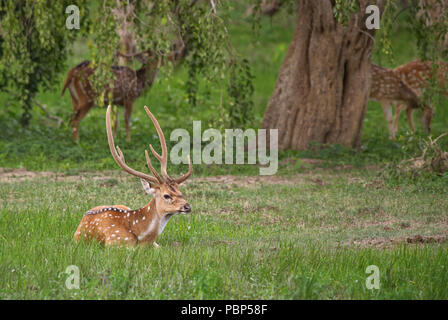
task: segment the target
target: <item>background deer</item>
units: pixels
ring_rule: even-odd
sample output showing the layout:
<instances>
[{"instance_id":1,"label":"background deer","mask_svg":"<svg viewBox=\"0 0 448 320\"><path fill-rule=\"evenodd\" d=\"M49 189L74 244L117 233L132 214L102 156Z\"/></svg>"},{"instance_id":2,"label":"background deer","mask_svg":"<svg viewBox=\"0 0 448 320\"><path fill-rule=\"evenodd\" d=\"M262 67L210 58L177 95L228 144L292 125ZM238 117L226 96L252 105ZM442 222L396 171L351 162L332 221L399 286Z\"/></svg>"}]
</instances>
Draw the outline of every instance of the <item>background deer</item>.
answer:
<instances>
[{"instance_id":1,"label":"background deer","mask_svg":"<svg viewBox=\"0 0 448 320\"><path fill-rule=\"evenodd\" d=\"M429 106L420 102L418 96L400 77L400 76L391 69L384 68L372 63L371 66L371 83L369 97L380 102L388 124L389 133L390 139L395 139L395 136L398 129L398 123L399 117L396 109L395 119L393 119L392 109L393 107L393 103L398 103L405 106L408 117L408 119L412 119L412 112L416 109L423 109L422 123L427 132L430 132L430 127L433 111ZM413 123L409 120L410 126L413 131L415 130Z\"/></svg>"},{"instance_id":2,"label":"background deer","mask_svg":"<svg viewBox=\"0 0 448 320\"><path fill-rule=\"evenodd\" d=\"M150 51L144 51L139 53L128 55L120 54L127 57L131 56L134 57L142 63L141 69L133 70L125 66L112 66L112 70L116 77L112 89L106 89L104 102L108 104L116 104L124 107L124 117L127 141L130 141L130 120L134 102L142 93L147 88L151 87L158 71L159 61ZM68 72L62 91L62 97L68 87L73 104L72 127L72 135L74 140L78 140L79 136L78 128L80 122L86 115L93 106L98 93L94 91L89 81L89 76L95 71L90 66L90 61L86 60L77 65ZM114 135L116 131L118 116L115 119ZM112 101L109 101L109 91L112 90Z\"/></svg>"},{"instance_id":3,"label":"background deer","mask_svg":"<svg viewBox=\"0 0 448 320\"><path fill-rule=\"evenodd\" d=\"M159 155L150 144L151 151L161 164L161 175L154 169L147 151L145 153L147 164L153 176L139 172L127 166L123 155L119 147L115 148L110 120L111 107L109 104L106 114L106 128L108 141L111 153L118 165L126 172L140 178L145 192L154 197L147 205L140 209L134 210L122 205L104 206L94 207L85 213L74 235L76 242L82 239L89 240L95 239L107 245L116 244L134 245L139 244L153 244L158 247L155 241L162 232L170 218L174 215L191 212L191 208L184 198L178 187L183 182L192 174L192 164L189 157L189 169L186 174L176 179L171 178L167 173L167 149L164 135L156 119L145 106L145 110L155 126L159 137L163 153Z\"/></svg>"},{"instance_id":4,"label":"background deer","mask_svg":"<svg viewBox=\"0 0 448 320\"><path fill-rule=\"evenodd\" d=\"M422 98L424 89L430 87L430 80L435 76L436 83L442 94L448 97L446 77L448 70L448 64L437 62L438 67L434 69L434 75L432 70L433 62L429 61L422 62L421 60L415 60L393 69L396 74L417 94L420 99ZM400 113L405 107L402 103L398 103L396 107L395 121L398 121ZM414 131L413 115L412 114L414 110L410 110L407 114L408 119L411 129Z\"/></svg>"}]
</instances>

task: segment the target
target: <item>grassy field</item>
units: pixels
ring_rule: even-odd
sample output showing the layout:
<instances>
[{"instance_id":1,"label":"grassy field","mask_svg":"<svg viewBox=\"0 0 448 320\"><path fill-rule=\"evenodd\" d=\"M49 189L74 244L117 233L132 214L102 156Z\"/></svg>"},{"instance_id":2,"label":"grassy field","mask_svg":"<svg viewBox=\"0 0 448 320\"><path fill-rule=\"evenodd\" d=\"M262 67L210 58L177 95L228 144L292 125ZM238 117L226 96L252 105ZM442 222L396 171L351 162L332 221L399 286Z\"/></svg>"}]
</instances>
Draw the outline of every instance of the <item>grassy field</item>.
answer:
<instances>
[{"instance_id":1,"label":"grassy field","mask_svg":"<svg viewBox=\"0 0 448 320\"><path fill-rule=\"evenodd\" d=\"M370 101L363 127L362 149L359 153L339 146L316 146L307 151L288 151L280 153L279 172L274 176L258 176L258 167L247 165L196 165L192 179L182 189L193 210L191 214L172 218L159 240L160 249L105 248L95 243L74 244L73 235L84 212L94 206L104 204L123 204L138 209L151 200L143 192L138 180L122 174L110 155L105 135L104 108L94 108L80 125L80 144L72 142L69 122L72 106L69 97L60 98L60 87L40 93L37 99L46 105L51 112L67 120L61 128L54 127L36 108L30 127L22 128L17 121L20 112L5 94L0 95L0 299L448 299L448 176L422 175L414 178L396 175L392 165L419 152L419 138L424 136L419 125L416 135L409 135L406 119L402 116L398 142L388 140L387 126L379 104ZM192 128L192 120L202 119L204 128L214 117L204 112L204 106L189 110L183 90L185 70L181 68L169 79L160 78L152 89L135 102L132 126L132 143L125 142L122 118L116 142L124 151L128 164L144 171L144 150L149 143L159 146L154 129L143 113L143 105L147 104L159 120L167 136L173 128ZM242 7L227 17L232 42L242 55L249 58L255 78L255 113L254 128L258 126L275 84L276 76L292 35L293 18L282 12L271 20L263 18L259 36L255 38L250 23L242 17ZM412 35L397 24L393 63L376 51L372 59L386 66L398 65L417 57ZM433 135L437 136L448 129L448 105L443 100L434 116ZM366 267L376 264L380 273L380 290L366 289ZM80 271L80 288L71 290L66 287L66 267L76 265ZM88 57L87 45L78 41L67 64L72 66ZM170 166L171 172L185 171L185 166ZM440 143L448 148L448 137Z\"/></svg>"},{"instance_id":2,"label":"grassy field","mask_svg":"<svg viewBox=\"0 0 448 320\"><path fill-rule=\"evenodd\" d=\"M16 298L47 299L51 298L202 299L388 299L447 299L448 268L448 248L445 242L448 229L448 202L445 185L433 182L432 187L415 185L387 186L374 170L342 170L310 168L287 178L270 177L241 178L228 176L195 178L182 189L194 210L190 215L173 218L158 241L161 249L145 249L105 248L96 244L74 244L72 235L85 210L99 203L125 203L134 208L142 207L149 199L140 189L139 182L115 171L64 177L41 173L24 181L17 177L1 185L1 234L0 249L1 259L0 296L5 299ZM63 272L70 264L79 267L81 278L79 290L69 290L64 286L68 275ZM380 290L366 290L366 267L374 264L380 269Z\"/></svg>"}]
</instances>

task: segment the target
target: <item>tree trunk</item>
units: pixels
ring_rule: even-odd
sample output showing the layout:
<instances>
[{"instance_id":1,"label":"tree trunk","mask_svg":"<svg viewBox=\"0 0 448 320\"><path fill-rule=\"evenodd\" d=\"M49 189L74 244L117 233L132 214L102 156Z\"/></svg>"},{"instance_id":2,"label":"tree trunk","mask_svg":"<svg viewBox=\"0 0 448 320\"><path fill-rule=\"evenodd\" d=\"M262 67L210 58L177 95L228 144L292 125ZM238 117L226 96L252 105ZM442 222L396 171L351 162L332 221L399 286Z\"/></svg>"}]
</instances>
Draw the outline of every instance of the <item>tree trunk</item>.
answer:
<instances>
[{"instance_id":1,"label":"tree trunk","mask_svg":"<svg viewBox=\"0 0 448 320\"><path fill-rule=\"evenodd\" d=\"M360 146L362 124L365 114L367 104L370 76L370 56L374 42L375 29L367 30L365 23L367 16L364 11L368 3L364 0L360 0L360 10L351 16L345 27L334 18L332 0L299 0L297 7L297 20L293 38L280 70L274 92L269 102L261 127L265 129L278 129L279 149L306 149L311 141L323 143L336 143L356 148ZM381 12L384 7L383 0L376 0Z\"/></svg>"}]
</instances>

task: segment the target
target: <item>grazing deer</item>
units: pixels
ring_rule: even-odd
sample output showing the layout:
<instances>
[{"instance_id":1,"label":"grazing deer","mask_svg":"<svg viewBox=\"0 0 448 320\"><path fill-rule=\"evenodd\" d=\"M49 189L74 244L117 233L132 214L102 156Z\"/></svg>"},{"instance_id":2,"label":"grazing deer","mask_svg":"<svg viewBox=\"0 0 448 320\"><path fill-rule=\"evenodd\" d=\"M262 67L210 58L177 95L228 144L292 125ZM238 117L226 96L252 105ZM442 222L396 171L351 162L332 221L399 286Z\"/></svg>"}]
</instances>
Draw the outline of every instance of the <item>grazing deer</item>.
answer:
<instances>
[{"instance_id":1,"label":"grazing deer","mask_svg":"<svg viewBox=\"0 0 448 320\"><path fill-rule=\"evenodd\" d=\"M398 119L397 115L393 120L392 109L392 104L395 102L405 105L408 116L411 115L414 109L423 109L424 113L422 118L422 122L426 131L430 133L430 127L433 111L429 106L420 102L416 93L391 69L384 68L372 63L371 66L371 83L369 97L380 102L388 124L390 138L394 140L398 127ZM413 124L410 129L414 130Z\"/></svg>"},{"instance_id":2,"label":"grazing deer","mask_svg":"<svg viewBox=\"0 0 448 320\"><path fill-rule=\"evenodd\" d=\"M95 239L107 245L117 244L132 245L141 244L158 246L155 242L157 238L162 232L170 218L174 215L189 213L191 208L177 187L192 174L192 165L189 157L189 169L186 174L175 180L167 175L167 149L164 135L156 119L145 106L145 110L155 126L161 143L162 151L160 156L150 144L151 151L161 164L161 175L154 169L147 151L145 150L146 163L154 176L139 172L127 166L123 154L119 147L115 148L110 119L111 106L109 105L106 114L106 128L108 141L111 153L117 164L126 172L140 178L144 190L154 198L144 207L134 210L122 205L98 206L91 209L85 213L74 235L76 241L83 239L88 240Z\"/></svg>"},{"instance_id":3,"label":"grazing deer","mask_svg":"<svg viewBox=\"0 0 448 320\"><path fill-rule=\"evenodd\" d=\"M420 60L415 60L398 67L392 70L421 98L423 95L423 90L429 87L429 82L434 76L437 84L443 95L448 97L447 82L446 76L448 71L448 65L445 63L437 63L438 66L434 75L432 70L432 62L428 61L423 62ZM410 127L414 131L413 115L412 114L413 110L409 111L407 109L407 115ZM395 121L398 121L400 112L406 107L399 103L396 107Z\"/></svg>"},{"instance_id":4,"label":"grazing deer","mask_svg":"<svg viewBox=\"0 0 448 320\"><path fill-rule=\"evenodd\" d=\"M141 69L133 70L125 66L112 66L112 70L116 78L113 85L112 94L113 100L109 101L110 88L106 89L104 102L119 105L125 107L124 116L127 141L130 141L130 121L133 105L135 101L142 93L147 88L151 87L157 74L159 64L159 60L148 50L130 55L120 54L127 57L134 57L142 63ZM95 71L90 66L90 61L86 60L77 65L68 72L62 91L62 97L68 87L73 104L72 127L72 135L74 140L78 140L79 136L78 129L79 123L93 106L98 93L93 90L88 78ZM114 135L116 131L118 116L116 117L114 129Z\"/></svg>"}]
</instances>

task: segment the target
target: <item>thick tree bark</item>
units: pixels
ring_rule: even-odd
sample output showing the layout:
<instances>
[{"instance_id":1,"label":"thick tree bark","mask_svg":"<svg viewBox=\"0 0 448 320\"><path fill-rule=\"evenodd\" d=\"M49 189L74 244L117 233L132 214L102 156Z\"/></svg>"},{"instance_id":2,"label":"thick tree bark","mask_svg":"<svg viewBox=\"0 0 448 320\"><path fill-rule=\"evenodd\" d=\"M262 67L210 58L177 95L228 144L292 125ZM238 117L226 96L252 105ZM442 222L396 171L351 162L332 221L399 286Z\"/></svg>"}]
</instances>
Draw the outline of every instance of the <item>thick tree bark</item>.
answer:
<instances>
[{"instance_id":1,"label":"thick tree bark","mask_svg":"<svg viewBox=\"0 0 448 320\"><path fill-rule=\"evenodd\" d=\"M336 21L333 15L332 0L299 0L297 7L297 21L292 41L280 70L274 92L267 107L261 127L267 129L278 129L279 149L306 149L312 141L323 143L337 143L356 148L360 146L361 130L367 104L370 75L370 56L374 42L375 30L367 30L365 23L367 16L365 12L366 5L376 2L361 0L359 12L353 15L344 27ZM384 7L383 0L376 0L381 12Z\"/></svg>"}]
</instances>

